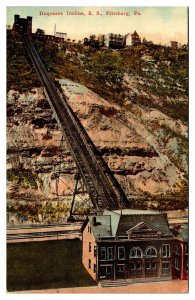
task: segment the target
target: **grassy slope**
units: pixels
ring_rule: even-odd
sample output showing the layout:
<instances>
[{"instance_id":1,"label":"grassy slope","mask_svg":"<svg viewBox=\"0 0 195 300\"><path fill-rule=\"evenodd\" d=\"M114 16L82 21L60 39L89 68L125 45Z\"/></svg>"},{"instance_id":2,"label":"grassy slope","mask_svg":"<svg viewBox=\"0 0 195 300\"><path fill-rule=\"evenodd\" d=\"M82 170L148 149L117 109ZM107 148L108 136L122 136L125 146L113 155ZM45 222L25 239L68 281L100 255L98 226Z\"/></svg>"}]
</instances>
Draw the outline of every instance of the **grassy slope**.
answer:
<instances>
[{"instance_id":1,"label":"grassy slope","mask_svg":"<svg viewBox=\"0 0 195 300\"><path fill-rule=\"evenodd\" d=\"M153 101L151 96L150 101L142 96L135 99L137 103L143 106L156 108L173 117L187 122L188 108L185 103L174 101L167 101L164 103L166 97L170 97L174 100L180 97L186 97L188 93L188 88L187 84L188 70L186 61L176 59L180 55L187 54L187 50L176 50L156 45L141 45L124 49L120 51L102 50L97 51L93 49L84 48L80 45L67 45L66 47L70 52L69 54L65 53L64 49L58 49L57 45L35 41L34 43L51 75L60 78L67 78L80 83L84 85L106 99L111 102L116 102L122 106L126 95L126 91L122 84L124 72L136 78L143 78L146 84L142 85L144 91L159 98L159 101ZM13 88L20 90L39 86L40 84L21 42L21 38L15 34L9 33L7 38L8 76L8 89ZM144 54L152 58L152 62L145 61L141 59ZM145 72L146 68L150 72Z\"/></svg>"},{"instance_id":2,"label":"grassy slope","mask_svg":"<svg viewBox=\"0 0 195 300\"><path fill-rule=\"evenodd\" d=\"M40 83L36 73L31 64L27 54L24 48L20 35L14 34L14 35L10 32L8 32L7 35L7 92L11 89L19 90L20 91L24 91L32 88L33 87L39 87Z\"/></svg>"},{"instance_id":3,"label":"grassy slope","mask_svg":"<svg viewBox=\"0 0 195 300\"><path fill-rule=\"evenodd\" d=\"M81 244L80 240L63 240L59 241L37 242L30 243L8 244L7 249L7 290L10 291L24 290L41 289L67 287L75 287L96 285L95 283L91 278L84 268L81 261Z\"/></svg>"}]
</instances>

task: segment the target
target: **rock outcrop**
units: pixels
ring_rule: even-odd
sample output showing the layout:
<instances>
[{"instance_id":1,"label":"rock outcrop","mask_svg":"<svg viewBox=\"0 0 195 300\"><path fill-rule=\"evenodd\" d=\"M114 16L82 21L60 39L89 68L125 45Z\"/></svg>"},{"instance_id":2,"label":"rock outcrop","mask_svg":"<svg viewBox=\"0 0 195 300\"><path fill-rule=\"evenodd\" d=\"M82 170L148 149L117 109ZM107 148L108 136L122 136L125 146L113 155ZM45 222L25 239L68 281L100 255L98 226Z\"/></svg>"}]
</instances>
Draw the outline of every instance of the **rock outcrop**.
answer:
<instances>
[{"instance_id":1,"label":"rock outcrop","mask_svg":"<svg viewBox=\"0 0 195 300\"><path fill-rule=\"evenodd\" d=\"M128 102L126 105L128 109L122 108L115 104L111 104L84 86L69 80L59 80L65 96L68 102L121 185L134 207L151 207L163 209L170 209L170 202L174 208L182 208L186 205L184 200L174 199L173 194L179 194L183 191L186 184L185 174L187 170L187 162L186 153L181 153L180 148L187 139L187 128L181 121L177 121L155 109L145 109L139 105ZM74 175L76 171L76 167L60 131L50 108L41 88L35 88L22 94L11 89L8 94L7 115L7 141L8 197L13 199L20 198L25 198L29 195L35 199L43 199L49 201L61 201L69 207L74 187ZM81 197L90 204L82 182ZM81 199L77 195L77 200Z\"/></svg>"}]
</instances>

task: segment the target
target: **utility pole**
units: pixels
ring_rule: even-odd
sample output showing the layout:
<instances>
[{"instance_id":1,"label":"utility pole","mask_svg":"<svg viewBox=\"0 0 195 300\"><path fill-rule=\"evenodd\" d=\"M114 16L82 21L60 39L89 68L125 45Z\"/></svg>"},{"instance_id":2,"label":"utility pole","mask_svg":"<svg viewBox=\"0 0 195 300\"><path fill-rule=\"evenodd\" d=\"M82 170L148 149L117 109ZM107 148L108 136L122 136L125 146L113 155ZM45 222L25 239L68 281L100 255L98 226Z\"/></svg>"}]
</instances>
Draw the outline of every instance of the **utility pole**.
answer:
<instances>
[{"instance_id":1,"label":"utility pole","mask_svg":"<svg viewBox=\"0 0 195 300\"><path fill-rule=\"evenodd\" d=\"M54 26L54 36L56 36L56 23Z\"/></svg>"}]
</instances>

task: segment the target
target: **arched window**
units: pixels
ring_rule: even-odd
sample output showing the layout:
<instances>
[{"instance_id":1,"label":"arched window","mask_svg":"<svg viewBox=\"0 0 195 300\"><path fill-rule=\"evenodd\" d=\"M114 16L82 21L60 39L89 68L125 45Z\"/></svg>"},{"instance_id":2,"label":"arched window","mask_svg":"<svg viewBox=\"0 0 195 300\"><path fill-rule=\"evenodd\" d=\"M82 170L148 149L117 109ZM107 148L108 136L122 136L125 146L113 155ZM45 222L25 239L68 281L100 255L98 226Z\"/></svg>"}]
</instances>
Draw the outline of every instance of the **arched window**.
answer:
<instances>
[{"instance_id":1,"label":"arched window","mask_svg":"<svg viewBox=\"0 0 195 300\"><path fill-rule=\"evenodd\" d=\"M135 247L130 250L130 254L129 257L132 258L141 258L142 256L142 250L140 248L136 247Z\"/></svg>"},{"instance_id":2,"label":"arched window","mask_svg":"<svg viewBox=\"0 0 195 300\"><path fill-rule=\"evenodd\" d=\"M156 257L157 256L157 252L156 248L152 247L148 247L145 251L145 256L148 257Z\"/></svg>"}]
</instances>

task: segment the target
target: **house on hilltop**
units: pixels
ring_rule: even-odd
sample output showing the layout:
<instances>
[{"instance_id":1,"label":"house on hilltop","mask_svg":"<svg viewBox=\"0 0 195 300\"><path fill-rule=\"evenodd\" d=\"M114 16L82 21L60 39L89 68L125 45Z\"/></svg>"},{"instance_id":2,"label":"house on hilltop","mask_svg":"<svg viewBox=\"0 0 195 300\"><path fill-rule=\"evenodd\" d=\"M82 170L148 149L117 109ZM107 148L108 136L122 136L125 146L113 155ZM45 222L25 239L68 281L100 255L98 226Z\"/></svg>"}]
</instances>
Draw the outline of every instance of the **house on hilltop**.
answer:
<instances>
[{"instance_id":1,"label":"house on hilltop","mask_svg":"<svg viewBox=\"0 0 195 300\"><path fill-rule=\"evenodd\" d=\"M135 30L133 34L130 33L126 34L125 39L125 44L126 46L137 45L141 43L141 40L137 32Z\"/></svg>"},{"instance_id":2,"label":"house on hilltop","mask_svg":"<svg viewBox=\"0 0 195 300\"><path fill-rule=\"evenodd\" d=\"M173 240L173 236L169 229L166 215L155 211L126 209L121 211L117 210L111 211L105 210L103 215L90 216L83 227L83 233L82 260L83 264L93 279L97 281L124 279L131 281L153 281L168 280L172 279L171 251Z\"/></svg>"},{"instance_id":3,"label":"house on hilltop","mask_svg":"<svg viewBox=\"0 0 195 300\"><path fill-rule=\"evenodd\" d=\"M115 49L119 49L124 48L125 42L125 36L120 34L116 34L110 33L104 36L105 42L105 46L109 48Z\"/></svg>"},{"instance_id":4,"label":"house on hilltop","mask_svg":"<svg viewBox=\"0 0 195 300\"><path fill-rule=\"evenodd\" d=\"M133 34L131 34L131 39L132 45L137 45L141 43L141 38L140 38L138 33L137 33L135 30Z\"/></svg>"}]
</instances>

